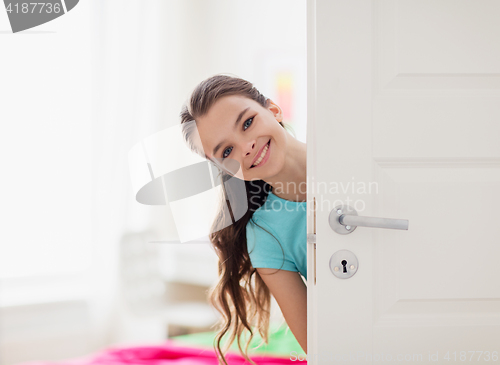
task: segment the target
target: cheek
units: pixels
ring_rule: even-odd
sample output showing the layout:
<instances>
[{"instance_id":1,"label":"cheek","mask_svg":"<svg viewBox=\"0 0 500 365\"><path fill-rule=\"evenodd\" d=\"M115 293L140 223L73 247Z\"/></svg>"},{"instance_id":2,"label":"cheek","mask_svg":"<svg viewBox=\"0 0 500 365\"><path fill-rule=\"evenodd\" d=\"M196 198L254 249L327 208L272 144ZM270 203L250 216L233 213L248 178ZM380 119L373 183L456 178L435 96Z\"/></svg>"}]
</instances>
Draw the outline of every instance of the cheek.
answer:
<instances>
[{"instance_id":1,"label":"cheek","mask_svg":"<svg viewBox=\"0 0 500 365\"><path fill-rule=\"evenodd\" d=\"M221 163L222 167L226 173L230 173L229 174L234 176L238 174L239 171L240 173L242 169L240 163L237 161L228 157Z\"/></svg>"}]
</instances>

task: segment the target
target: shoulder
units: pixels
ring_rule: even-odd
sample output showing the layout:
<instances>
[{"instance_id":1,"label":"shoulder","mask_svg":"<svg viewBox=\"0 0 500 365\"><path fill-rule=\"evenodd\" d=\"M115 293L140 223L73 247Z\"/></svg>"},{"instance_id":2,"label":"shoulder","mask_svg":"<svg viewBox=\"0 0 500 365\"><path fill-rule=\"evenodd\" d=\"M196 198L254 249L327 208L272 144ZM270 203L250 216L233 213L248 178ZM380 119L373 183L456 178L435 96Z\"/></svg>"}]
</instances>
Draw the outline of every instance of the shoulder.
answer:
<instances>
[{"instance_id":1,"label":"shoulder","mask_svg":"<svg viewBox=\"0 0 500 365\"><path fill-rule=\"evenodd\" d=\"M247 249L253 268L270 268L287 270L292 271L298 271L292 257L290 255L286 246L287 242L266 223L260 220L255 224L250 220L246 228Z\"/></svg>"},{"instance_id":2,"label":"shoulder","mask_svg":"<svg viewBox=\"0 0 500 365\"><path fill-rule=\"evenodd\" d=\"M268 223L266 219L256 217L252 217L247 224L246 227L247 244L252 247L258 242L268 241L270 239L278 239L278 235L276 231Z\"/></svg>"}]
</instances>

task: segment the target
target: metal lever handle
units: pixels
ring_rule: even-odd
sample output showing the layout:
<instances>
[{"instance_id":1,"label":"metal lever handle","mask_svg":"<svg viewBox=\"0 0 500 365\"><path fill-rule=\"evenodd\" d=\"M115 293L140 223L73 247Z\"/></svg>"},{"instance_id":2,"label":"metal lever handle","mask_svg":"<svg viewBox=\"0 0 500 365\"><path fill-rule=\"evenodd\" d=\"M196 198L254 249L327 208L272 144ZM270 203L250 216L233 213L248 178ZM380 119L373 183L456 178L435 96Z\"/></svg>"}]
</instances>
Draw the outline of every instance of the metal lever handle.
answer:
<instances>
[{"instance_id":1,"label":"metal lever handle","mask_svg":"<svg viewBox=\"0 0 500 365\"><path fill-rule=\"evenodd\" d=\"M395 229L408 230L408 220L398 219L383 218L373 217L359 216L342 214L339 218L339 221L342 225L354 227L357 226L369 227L382 228Z\"/></svg>"},{"instance_id":2,"label":"metal lever handle","mask_svg":"<svg viewBox=\"0 0 500 365\"><path fill-rule=\"evenodd\" d=\"M357 226L381 228L393 229L408 230L409 222L410 221L402 219L382 218L376 217L358 216L356 210L347 205L338 205L330 213L329 220L329 224L334 231L340 234L348 234L354 231Z\"/></svg>"}]
</instances>

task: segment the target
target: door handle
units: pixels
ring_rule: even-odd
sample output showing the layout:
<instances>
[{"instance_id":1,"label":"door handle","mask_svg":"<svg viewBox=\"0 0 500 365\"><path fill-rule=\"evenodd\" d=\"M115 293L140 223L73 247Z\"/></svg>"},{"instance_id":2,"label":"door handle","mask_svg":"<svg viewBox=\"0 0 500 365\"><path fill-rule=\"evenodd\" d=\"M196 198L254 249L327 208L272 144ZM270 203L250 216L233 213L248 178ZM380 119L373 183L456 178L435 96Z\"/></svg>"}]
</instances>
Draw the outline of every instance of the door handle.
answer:
<instances>
[{"instance_id":1,"label":"door handle","mask_svg":"<svg viewBox=\"0 0 500 365\"><path fill-rule=\"evenodd\" d=\"M338 205L330 212L329 219L330 227L336 232L340 234L348 234L353 232L357 226L368 227L392 229L408 230L409 222L408 220L402 219L384 218L376 217L358 216L357 211L349 205Z\"/></svg>"}]
</instances>

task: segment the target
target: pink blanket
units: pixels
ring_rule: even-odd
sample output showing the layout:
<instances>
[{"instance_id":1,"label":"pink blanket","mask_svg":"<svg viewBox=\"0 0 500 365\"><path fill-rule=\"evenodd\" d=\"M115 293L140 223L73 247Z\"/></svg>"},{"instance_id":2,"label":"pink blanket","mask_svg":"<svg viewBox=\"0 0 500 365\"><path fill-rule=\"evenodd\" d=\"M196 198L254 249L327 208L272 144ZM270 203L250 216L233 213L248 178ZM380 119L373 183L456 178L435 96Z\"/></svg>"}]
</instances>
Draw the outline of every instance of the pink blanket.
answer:
<instances>
[{"instance_id":1,"label":"pink blanket","mask_svg":"<svg viewBox=\"0 0 500 365\"><path fill-rule=\"evenodd\" d=\"M165 364L186 365L219 365L213 348L205 348L187 347L183 344L178 343L174 340L167 340L164 344L158 345L143 345L135 347L111 347L99 353L82 358L55 362L40 361L23 363L17 365L121 365L128 364L161 365ZM307 361L298 361L296 357L279 357L257 354L259 355L249 355L256 364L261 365L296 364L296 363L307 364ZM238 353L230 352L226 355L226 359L229 365L246 365L251 364Z\"/></svg>"}]
</instances>

